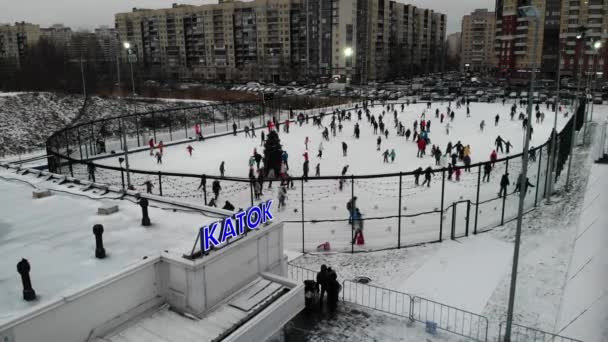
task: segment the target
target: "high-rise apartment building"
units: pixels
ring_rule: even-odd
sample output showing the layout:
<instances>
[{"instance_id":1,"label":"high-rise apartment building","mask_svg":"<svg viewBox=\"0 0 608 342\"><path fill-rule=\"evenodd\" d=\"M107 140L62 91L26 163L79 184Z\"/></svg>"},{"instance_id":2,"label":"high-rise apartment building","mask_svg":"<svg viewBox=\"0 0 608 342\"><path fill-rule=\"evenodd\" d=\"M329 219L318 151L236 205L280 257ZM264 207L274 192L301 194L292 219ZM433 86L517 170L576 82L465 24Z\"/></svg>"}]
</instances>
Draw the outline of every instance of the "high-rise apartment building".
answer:
<instances>
[{"instance_id":1,"label":"high-rise apartment building","mask_svg":"<svg viewBox=\"0 0 608 342\"><path fill-rule=\"evenodd\" d=\"M37 43L41 35L40 26L22 22L11 25L0 25L0 60L7 64L11 64L18 68L26 54L28 49Z\"/></svg>"},{"instance_id":2,"label":"high-rise apartment building","mask_svg":"<svg viewBox=\"0 0 608 342\"><path fill-rule=\"evenodd\" d=\"M329 79L336 76L363 81L386 78L409 67L415 72L440 70L444 48L446 15L389 0L260 0L248 1L225 0L215 4L196 6L174 4L173 8L156 10L136 9L129 13L121 13L114 16L120 41L129 41L138 57L138 63L152 77L188 78L222 80L256 80L273 81Z\"/></svg>"},{"instance_id":3,"label":"high-rise apartment building","mask_svg":"<svg viewBox=\"0 0 608 342\"><path fill-rule=\"evenodd\" d=\"M461 51L460 71L488 71L493 70L496 66L496 60L494 50L495 33L496 29L495 12L490 12L486 9L477 9L470 14L463 17L462 22Z\"/></svg>"},{"instance_id":4,"label":"high-rise apartment building","mask_svg":"<svg viewBox=\"0 0 608 342\"><path fill-rule=\"evenodd\" d=\"M59 47L68 48L70 47L73 32L72 32L71 28L65 26L61 24L57 24L47 28L41 28L41 35Z\"/></svg>"},{"instance_id":5,"label":"high-rise apartment building","mask_svg":"<svg viewBox=\"0 0 608 342\"><path fill-rule=\"evenodd\" d=\"M544 37L545 21L546 0L530 0L529 3L537 8L540 14L538 29L538 48L536 52L536 57L533 64L533 50L536 31L536 27L533 19L520 16L518 12L518 7L523 4L521 0L496 0L496 31L495 50L499 72L503 77L524 77L531 69L533 65L541 67Z\"/></svg>"},{"instance_id":6,"label":"high-rise apartment building","mask_svg":"<svg viewBox=\"0 0 608 342\"><path fill-rule=\"evenodd\" d=\"M116 29L105 26L100 27L95 29L94 34L98 44L101 51L99 58L103 61L109 62L116 60L117 56L119 56L120 46Z\"/></svg>"},{"instance_id":7,"label":"high-rise apartment building","mask_svg":"<svg viewBox=\"0 0 608 342\"><path fill-rule=\"evenodd\" d=\"M561 10L560 48L561 54L560 63L562 70L562 75L569 76L587 75L594 72L602 72L605 79L608 75L608 49L606 45L608 44L608 1L604 0L563 0ZM581 34L582 27L585 27L585 40L577 39L577 35ZM602 47L596 50L594 46L597 41L602 43Z\"/></svg>"}]
</instances>

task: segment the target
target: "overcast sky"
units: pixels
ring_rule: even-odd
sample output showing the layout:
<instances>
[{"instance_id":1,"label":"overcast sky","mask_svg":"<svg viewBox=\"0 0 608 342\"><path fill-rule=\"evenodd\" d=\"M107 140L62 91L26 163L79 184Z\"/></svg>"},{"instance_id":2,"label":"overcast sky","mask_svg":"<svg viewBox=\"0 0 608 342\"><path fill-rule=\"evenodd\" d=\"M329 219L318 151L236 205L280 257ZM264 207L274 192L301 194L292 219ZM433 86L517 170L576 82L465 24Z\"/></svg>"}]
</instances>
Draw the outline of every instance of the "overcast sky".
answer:
<instances>
[{"instance_id":1,"label":"overcast sky","mask_svg":"<svg viewBox=\"0 0 608 342\"><path fill-rule=\"evenodd\" d=\"M12 23L18 21L25 21L41 25L43 27L58 23L62 23L75 29L90 29L102 25L114 26L114 13L129 12L133 7L148 8L168 8L175 2L186 4L196 4L217 3L217 0L85 0L0 0L0 23ZM460 32L460 24L462 16L477 8L487 8L493 11L495 0L398 0L399 2L410 3L419 7L429 8L447 14L448 20L447 33Z\"/></svg>"}]
</instances>

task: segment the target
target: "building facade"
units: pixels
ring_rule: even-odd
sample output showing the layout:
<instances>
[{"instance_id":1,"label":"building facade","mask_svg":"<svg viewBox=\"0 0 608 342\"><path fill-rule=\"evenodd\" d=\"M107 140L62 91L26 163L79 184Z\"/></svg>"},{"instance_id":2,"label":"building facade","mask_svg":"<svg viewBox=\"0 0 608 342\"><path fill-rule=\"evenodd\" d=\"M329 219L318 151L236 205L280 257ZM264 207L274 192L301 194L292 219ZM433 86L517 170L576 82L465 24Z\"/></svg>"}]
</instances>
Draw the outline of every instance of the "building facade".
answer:
<instances>
[{"instance_id":1,"label":"building facade","mask_svg":"<svg viewBox=\"0 0 608 342\"><path fill-rule=\"evenodd\" d=\"M41 28L41 35L47 39L55 44L56 46L64 48L69 48L72 38L73 33L71 28L65 26L61 24L57 24L47 28Z\"/></svg>"},{"instance_id":2,"label":"building facade","mask_svg":"<svg viewBox=\"0 0 608 342\"><path fill-rule=\"evenodd\" d=\"M461 55L460 70L467 71L486 72L492 70L496 67L496 60L494 52L494 46L496 26L495 13L490 12L486 9L477 9L470 14L463 17L462 22Z\"/></svg>"},{"instance_id":3,"label":"building facade","mask_svg":"<svg viewBox=\"0 0 608 342\"><path fill-rule=\"evenodd\" d=\"M608 0L563 0L561 10L561 20L559 40L560 49L560 65L562 69L562 75L569 76L589 75L595 73L602 72L605 79L608 73ZM585 40L576 39L584 26ZM597 41L601 42L601 46L598 50L593 47Z\"/></svg>"},{"instance_id":4,"label":"building facade","mask_svg":"<svg viewBox=\"0 0 608 342\"><path fill-rule=\"evenodd\" d=\"M0 59L4 64L19 68L23 59L27 53L28 49L34 45L39 41L41 34L40 26L23 22L12 25L0 25Z\"/></svg>"},{"instance_id":5,"label":"building facade","mask_svg":"<svg viewBox=\"0 0 608 342\"><path fill-rule=\"evenodd\" d=\"M215 4L198 6L175 5L171 8L158 10L136 9L128 13L120 13L115 15L116 27L120 41L127 41L131 43L139 65L149 77L243 81L255 80L276 82L285 81L313 81L334 78L347 78L360 81L390 78L398 68L400 72L413 62L415 71L440 71L444 48L446 15L389 0L331 0L325 1L303 0L256 0L248 2L225 0Z\"/></svg>"},{"instance_id":6,"label":"building facade","mask_svg":"<svg viewBox=\"0 0 608 342\"><path fill-rule=\"evenodd\" d=\"M526 74L531 70L533 65L537 67L541 67L544 36L546 0L532 0L528 2L537 8L540 14L538 29L538 48L535 55L535 59L533 60L534 41L537 29L533 19L520 16L517 11L521 1L517 0L498 0L496 4L496 29L495 52L499 74L504 77L527 77Z\"/></svg>"},{"instance_id":7,"label":"building facade","mask_svg":"<svg viewBox=\"0 0 608 342\"><path fill-rule=\"evenodd\" d=\"M538 9L541 15L538 36L538 42L539 46L535 63L540 71L540 77L555 79L559 67L562 76L588 75L594 72L601 72L605 79L608 72L607 65L608 51L606 42L608 38L608 0L533 0L527 2ZM497 21L496 32L495 51L498 61L499 73L505 77L525 77L532 67L532 49L534 42L535 28L534 21L518 15L517 8L523 3L517 0L496 0L496 15ZM584 26L585 40L576 39ZM595 49L594 44L598 41L602 42L601 49Z\"/></svg>"}]
</instances>

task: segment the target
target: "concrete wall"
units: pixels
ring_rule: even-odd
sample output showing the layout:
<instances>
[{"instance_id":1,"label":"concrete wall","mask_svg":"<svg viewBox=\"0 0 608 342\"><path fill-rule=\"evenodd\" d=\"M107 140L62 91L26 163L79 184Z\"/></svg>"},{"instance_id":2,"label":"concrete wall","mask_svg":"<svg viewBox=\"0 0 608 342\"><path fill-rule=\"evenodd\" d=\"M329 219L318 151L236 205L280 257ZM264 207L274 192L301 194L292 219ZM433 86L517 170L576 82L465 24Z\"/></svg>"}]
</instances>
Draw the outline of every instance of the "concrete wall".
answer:
<instances>
[{"instance_id":1,"label":"concrete wall","mask_svg":"<svg viewBox=\"0 0 608 342\"><path fill-rule=\"evenodd\" d=\"M283 237L282 223L262 227L248 236L189 264L177 259L167 258L162 272L168 277L162 293L167 293L167 301L174 307L185 312L199 315L215 306L232 293L237 291L257 277L261 272L268 272L284 276Z\"/></svg>"},{"instance_id":2,"label":"concrete wall","mask_svg":"<svg viewBox=\"0 0 608 342\"><path fill-rule=\"evenodd\" d=\"M176 309L199 315L212 308L264 272L282 276L286 274L286 259L283 255L283 226L281 222L261 227L244 238L236 241L199 259L191 261L165 253L160 256L142 261L70 296L58 299L33 310L20 318L0 327L0 342L35 342L40 341L81 342L104 335L118 326L166 302ZM261 330L273 333L282 326L280 317L288 320L292 317L284 312L296 314L303 304L303 286L299 286L294 292L272 304L282 307L278 313L271 314L279 320L266 323ZM273 331L267 324L272 324Z\"/></svg>"}]
</instances>

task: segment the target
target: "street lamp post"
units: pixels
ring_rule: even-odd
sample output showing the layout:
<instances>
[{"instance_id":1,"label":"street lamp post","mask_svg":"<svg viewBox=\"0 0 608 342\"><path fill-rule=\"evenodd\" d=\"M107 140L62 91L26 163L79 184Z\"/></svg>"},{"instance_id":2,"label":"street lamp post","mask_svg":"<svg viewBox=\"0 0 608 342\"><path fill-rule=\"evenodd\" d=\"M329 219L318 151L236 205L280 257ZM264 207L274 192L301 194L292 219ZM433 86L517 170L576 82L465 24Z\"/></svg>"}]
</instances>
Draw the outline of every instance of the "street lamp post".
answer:
<instances>
[{"instance_id":1,"label":"street lamp post","mask_svg":"<svg viewBox=\"0 0 608 342\"><path fill-rule=\"evenodd\" d=\"M346 83L347 85L350 84L350 78L352 77L351 72L352 67L352 63L353 49L350 47L346 47L344 50L344 54L348 61L348 68L346 68Z\"/></svg>"},{"instance_id":2,"label":"street lamp post","mask_svg":"<svg viewBox=\"0 0 608 342\"><path fill-rule=\"evenodd\" d=\"M573 156L573 151L575 140L576 125L578 113L578 108L575 107L574 110L573 121L573 125L571 134L571 138L569 156L565 188L566 192L570 192L570 179L571 167ZM582 52L579 56L578 60L579 66L579 71L577 89L576 93L578 99L577 103L577 107L580 107L580 89L582 78L581 79L582 70L581 55L584 54L586 31L587 30L585 26L581 26L579 29L580 33L576 38L583 43L581 50Z\"/></svg>"},{"instance_id":3,"label":"street lamp post","mask_svg":"<svg viewBox=\"0 0 608 342\"><path fill-rule=\"evenodd\" d=\"M127 56L130 67L130 71L132 84L132 95L135 96L134 73L133 75L133 60L135 57L131 48L131 44L129 42L125 42L124 41L123 46L127 52Z\"/></svg>"},{"instance_id":4,"label":"street lamp post","mask_svg":"<svg viewBox=\"0 0 608 342\"><path fill-rule=\"evenodd\" d=\"M128 190L131 186L131 182L129 169L128 148L127 141L127 137L125 125L122 120L123 119L120 119L119 124L120 124L121 134L121 139L123 139L123 154L125 162L125 166L127 178L127 188Z\"/></svg>"},{"instance_id":5,"label":"street lamp post","mask_svg":"<svg viewBox=\"0 0 608 342\"><path fill-rule=\"evenodd\" d=\"M522 169L518 180L520 189L520 192L515 240L509 297L508 305L507 320L504 339L505 342L510 342L513 320L514 305L519 253L523 214L524 199L526 195L527 173L529 154L529 145L530 141L532 117L533 97L536 69L536 60L538 45L538 32L540 16L539 11L533 6L523 6L518 9L520 16L533 19L535 24L534 43L531 62L531 66L530 89L528 95L528 102L527 113L528 123L526 127L523 152L522 153Z\"/></svg>"},{"instance_id":6,"label":"street lamp post","mask_svg":"<svg viewBox=\"0 0 608 342\"><path fill-rule=\"evenodd\" d=\"M591 111L589 121L593 121L594 103L593 95L596 88L597 82L597 72L598 58L599 50L600 50L602 46L602 42L598 40L598 41L594 42L593 46L594 50L594 58L593 75L592 82L593 80L592 87L592 88Z\"/></svg>"}]
</instances>

